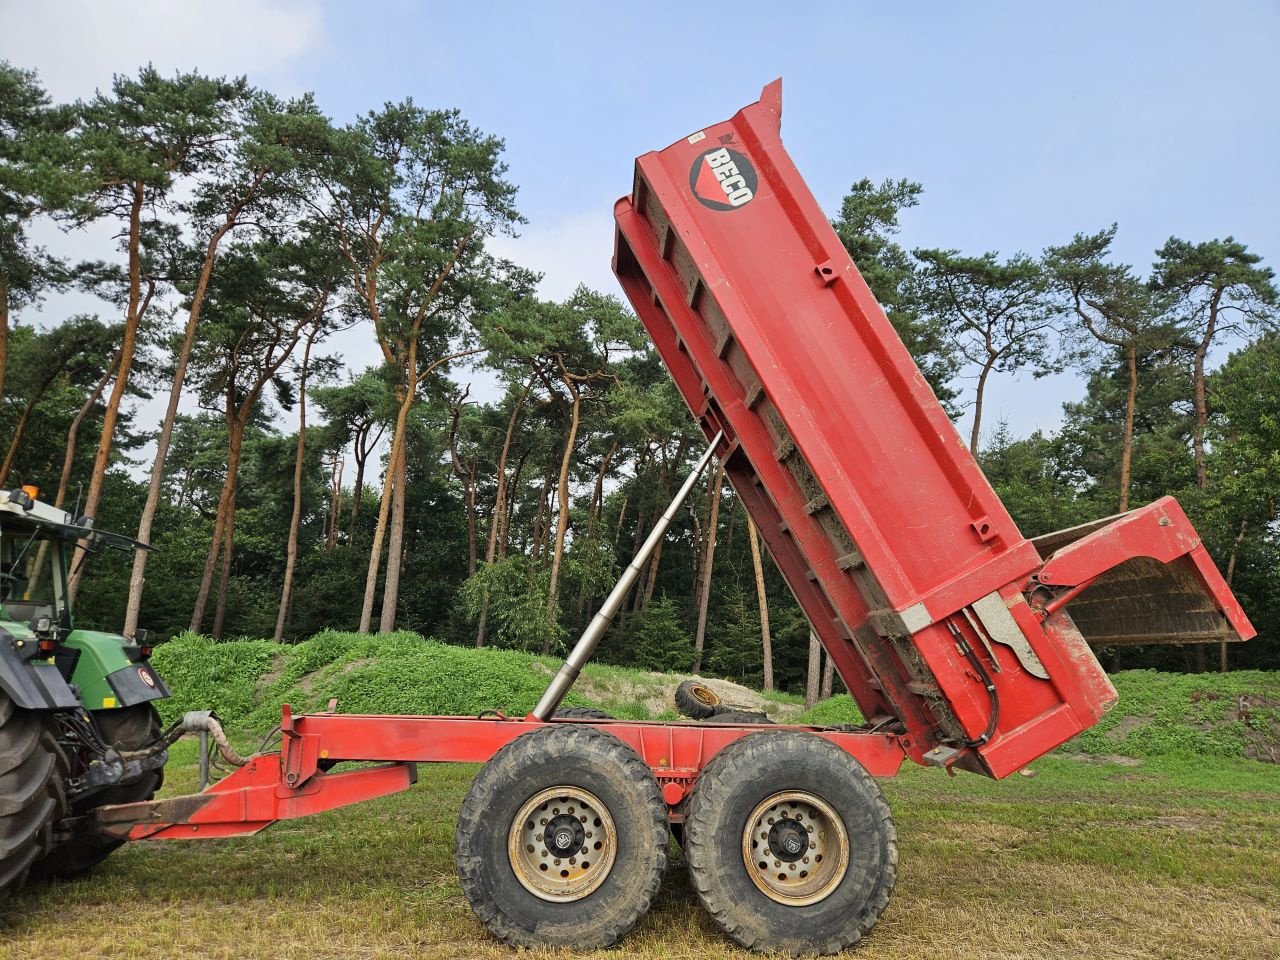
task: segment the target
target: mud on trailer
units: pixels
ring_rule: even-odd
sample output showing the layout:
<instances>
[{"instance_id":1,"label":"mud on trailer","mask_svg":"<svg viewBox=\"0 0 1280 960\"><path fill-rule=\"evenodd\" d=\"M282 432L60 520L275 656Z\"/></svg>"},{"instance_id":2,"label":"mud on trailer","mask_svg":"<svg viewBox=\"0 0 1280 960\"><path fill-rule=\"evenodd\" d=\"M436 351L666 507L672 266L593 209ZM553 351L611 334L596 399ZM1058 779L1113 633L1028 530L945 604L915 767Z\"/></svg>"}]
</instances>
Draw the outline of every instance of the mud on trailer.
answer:
<instances>
[{"instance_id":1,"label":"mud on trailer","mask_svg":"<svg viewBox=\"0 0 1280 960\"><path fill-rule=\"evenodd\" d=\"M509 944L587 949L617 942L651 906L666 866L668 832L678 834L698 897L723 931L744 947L800 953L837 953L872 929L893 890L898 857L892 817L874 778L892 776L904 760L1001 779L1094 724L1117 698L1088 643L1243 641L1254 632L1181 509L1172 499L1033 541L1022 537L900 342L786 153L779 137L782 89L777 81L737 115L637 159L632 191L616 205L615 271L710 445L530 715L463 717L296 715L284 706L279 751L239 758L209 714L191 715L156 740L115 744L63 650L84 646L57 611L30 630L11 610L4 628L3 727L24 733L0 744L0 780L41 799L41 838L19 854L37 865L67 842L220 838L253 834L272 824L406 789L424 762L484 762L458 815L455 858L463 890L488 931ZM556 711L677 509L713 456L720 461L867 722L858 729L625 722ZM196 795L121 803L129 773L77 801L59 795L73 749L80 763L151 772L165 745L188 730L210 735L237 770ZM53 700L23 699L20 671L37 672ZM0 797L0 828L26 813L12 789ZM89 723L99 732L92 751L72 735ZM37 512L13 496L0 510ZM124 657L141 644L114 637ZM28 779L4 781L17 762Z\"/></svg>"}]
</instances>

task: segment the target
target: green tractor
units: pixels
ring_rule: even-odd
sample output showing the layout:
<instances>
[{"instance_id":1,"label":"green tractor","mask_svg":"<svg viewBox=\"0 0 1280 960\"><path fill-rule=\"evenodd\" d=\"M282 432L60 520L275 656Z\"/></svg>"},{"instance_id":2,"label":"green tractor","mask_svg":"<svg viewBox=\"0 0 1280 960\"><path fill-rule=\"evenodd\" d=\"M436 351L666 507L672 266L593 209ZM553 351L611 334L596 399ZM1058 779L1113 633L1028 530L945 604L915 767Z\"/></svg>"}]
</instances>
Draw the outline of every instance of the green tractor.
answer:
<instances>
[{"instance_id":1,"label":"green tractor","mask_svg":"<svg viewBox=\"0 0 1280 960\"><path fill-rule=\"evenodd\" d=\"M75 628L68 594L68 562L78 542L130 551L145 547L132 539L92 529L92 522L38 501L33 487L0 492L0 898L20 888L27 878L69 877L91 869L123 842L93 830L91 812L99 806L149 800L161 784L167 749L154 703L170 693L149 663L151 649L142 630L134 638Z\"/></svg>"}]
</instances>

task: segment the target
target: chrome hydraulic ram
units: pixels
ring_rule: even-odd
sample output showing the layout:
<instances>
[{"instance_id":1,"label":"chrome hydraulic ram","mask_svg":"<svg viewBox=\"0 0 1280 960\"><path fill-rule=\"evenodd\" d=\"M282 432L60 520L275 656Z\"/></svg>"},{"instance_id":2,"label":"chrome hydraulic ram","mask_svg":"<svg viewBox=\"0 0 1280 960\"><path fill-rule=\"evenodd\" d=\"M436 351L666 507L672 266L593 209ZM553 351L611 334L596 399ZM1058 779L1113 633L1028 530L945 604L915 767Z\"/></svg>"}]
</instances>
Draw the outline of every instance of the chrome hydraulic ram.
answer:
<instances>
[{"instance_id":1,"label":"chrome hydraulic ram","mask_svg":"<svg viewBox=\"0 0 1280 960\"><path fill-rule=\"evenodd\" d=\"M666 533L676 513L712 458L716 448L723 438L723 432L718 432L670 503L617 583L578 640L532 712L532 716L541 721L549 720L570 689L639 577L640 572Z\"/></svg>"}]
</instances>

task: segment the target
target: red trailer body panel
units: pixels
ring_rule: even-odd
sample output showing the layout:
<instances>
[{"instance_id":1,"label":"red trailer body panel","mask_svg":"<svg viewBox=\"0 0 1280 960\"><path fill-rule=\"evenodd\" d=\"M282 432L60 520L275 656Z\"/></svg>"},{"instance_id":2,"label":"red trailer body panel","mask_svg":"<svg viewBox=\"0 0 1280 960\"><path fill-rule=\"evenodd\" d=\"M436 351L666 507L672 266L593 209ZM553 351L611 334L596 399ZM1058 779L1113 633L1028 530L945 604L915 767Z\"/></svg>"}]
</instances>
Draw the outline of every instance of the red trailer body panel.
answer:
<instances>
[{"instance_id":1,"label":"red trailer body panel","mask_svg":"<svg viewBox=\"0 0 1280 960\"><path fill-rule=\"evenodd\" d=\"M1094 723L1117 696L1064 606L1104 572L1140 556L1192 564L1196 600L1222 634L1245 639L1253 632L1183 514L1162 500L1074 543L1046 571L1062 568L1066 576L1041 583L1042 554L1020 532L934 396L792 163L780 140L781 86L775 81L755 105L637 161L632 194L616 204L615 271L695 417L709 436L726 431L725 470L851 692L869 719L901 721L907 753L918 761L960 766L1004 777ZM1151 553L1157 528L1169 549Z\"/></svg>"}]
</instances>

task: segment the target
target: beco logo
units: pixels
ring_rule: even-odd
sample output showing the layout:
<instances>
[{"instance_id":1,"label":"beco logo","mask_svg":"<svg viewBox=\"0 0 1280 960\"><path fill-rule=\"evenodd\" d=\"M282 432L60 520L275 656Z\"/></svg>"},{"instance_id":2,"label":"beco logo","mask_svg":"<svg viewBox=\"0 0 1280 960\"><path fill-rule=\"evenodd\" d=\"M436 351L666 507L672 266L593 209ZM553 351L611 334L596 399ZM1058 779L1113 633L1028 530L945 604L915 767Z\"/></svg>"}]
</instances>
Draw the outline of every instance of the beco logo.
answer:
<instances>
[{"instance_id":1,"label":"beco logo","mask_svg":"<svg viewBox=\"0 0 1280 960\"><path fill-rule=\"evenodd\" d=\"M695 161L690 172L690 186L693 193L703 205L713 210L726 211L742 207L753 199L758 183L757 174L748 158L741 152L723 146L702 153Z\"/></svg>"}]
</instances>

